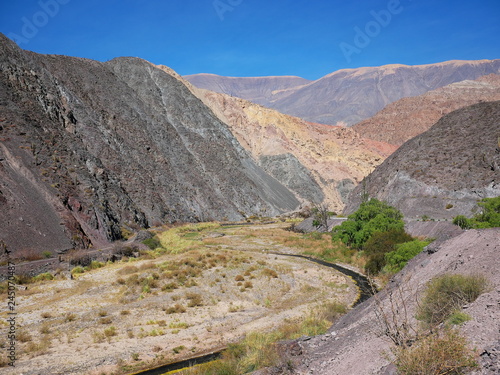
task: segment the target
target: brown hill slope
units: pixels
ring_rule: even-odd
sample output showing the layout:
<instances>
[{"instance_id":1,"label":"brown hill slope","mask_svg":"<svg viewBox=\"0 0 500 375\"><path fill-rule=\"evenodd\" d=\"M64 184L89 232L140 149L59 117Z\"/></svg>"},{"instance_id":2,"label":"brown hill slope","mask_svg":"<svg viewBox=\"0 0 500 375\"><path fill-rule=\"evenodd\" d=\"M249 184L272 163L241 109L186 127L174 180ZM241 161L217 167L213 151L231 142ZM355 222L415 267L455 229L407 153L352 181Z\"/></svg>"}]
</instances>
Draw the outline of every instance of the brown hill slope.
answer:
<instances>
[{"instance_id":1,"label":"brown hill slope","mask_svg":"<svg viewBox=\"0 0 500 375\"><path fill-rule=\"evenodd\" d=\"M477 104L457 110L443 117L427 131L405 143L370 174L364 180L351 194L345 212L350 213L356 210L360 203L363 187L369 195L385 201L401 210L408 217L416 217L425 215L435 218L451 218L460 214L470 216L479 198L500 196L500 101Z\"/></svg>"},{"instance_id":2,"label":"brown hill slope","mask_svg":"<svg viewBox=\"0 0 500 375\"><path fill-rule=\"evenodd\" d=\"M223 123L173 75L145 61L135 58L119 58L106 63L71 57L40 55L20 50L14 43L0 34L0 193L0 237L13 249L32 247L42 250L54 250L121 238L120 226L125 224L143 227L166 221L192 221L218 219L240 219L243 215L260 214L273 215L295 209L299 203L291 192L257 166Z\"/></svg>"},{"instance_id":3,"label":"brown hill slope","mask_svg":"<svg viewBox=\"0 0 500 375\"><path fill-rule=\"evenodd\" d=\"M343 208L348 194L361 179L369 173L397 148L380 142L363 139L356 132L349 128L311 123L298 118L282 114L278 112L244 100L213 92L193 88L193 90L214 112L223 121L229 125L231 130L240 143L248 150L260 166L294 192L305 202L328 203L333 210L340 212Z\"/></svg>"},{"instance_id":4,"label":"brown hill slope","mask_svg":"<svg viewBox=\"0 0 500 375\"><path fill-rule=\"evenodd\" d=\"M435 253L429 254L424 251L411 261L376 298L372 298L360 305L343 317L332 326L327 334L315 337L307 341L297 340L296 344L288 344L294 350L289 353L290 362L294 364L293 374L302 375L310 375L381 374L386 375L395 374L396 370L387 359L387 355L390 351L391 342L384 334L384 325L380 323L376 316L378 299L383 310L389 318L395 317L399 323L404 322L404 311L408 318L407 322L415 328L419 325L415 319L417 299L421 300L422 294L426 283L433 278L448 273L456 273L468 275L477 274L484 275L490 283L490 288L474 302L467 305L465 312L473 318L460 327L460 331L467 339L470 348L474 348L480 367L474 374L498 375L500 347L498 340L498 322L500 318L500 310L498 306L500 299L500 275L498 271L498 260L500 228L482 230L470 230L441 244ZM406 300L405 309L391 310L390 295L401 306L401 301Z\"/></svg>"},{"instance_id":5,"label":"brown hill slope","mask_svg":"<svg viewBox=\"0 0 500 375\"><path fill-rule=\"evenodd\" d=\"M426 131L444 115L460 108L484 101L493 101L500 100L500 74L491 74L472 81L468 80L451 84L435 90L430 91L420 96L404 98L388 105L374 116L357 124L353 128L366 138L389 143L399 146L408 140Z\"/></svg>"},{"instance_id":6,"label":"brown hill slope","mask_svg":"<svg viewBox=\"0 0 500 375\"><path fill-rule=\"evenodd\" d=\"M266 81L266 77L262 77L259 81L248 79L240 81L238 86L230 84L231 78L218 76L204 76L202 81L197 75L185 77L199 87L218 91L266 105L281 112L313 122L334 125L341 123L353 125L372 116L389 104L404 97L416 96L449 84L466 80L473 80L488 74L498 74L500 70L500 60L482 60L478 61L449 61L441 63L415 66L393 65L339 70L310 83L290 81L289 86L276 90L275 77L270 81L268 90L262 88ZM262 93L268 93L264 100ZM224 91L230 86L230 91ZM252 93L258 91L258 95Z\"/></svg>"}]
</instances>

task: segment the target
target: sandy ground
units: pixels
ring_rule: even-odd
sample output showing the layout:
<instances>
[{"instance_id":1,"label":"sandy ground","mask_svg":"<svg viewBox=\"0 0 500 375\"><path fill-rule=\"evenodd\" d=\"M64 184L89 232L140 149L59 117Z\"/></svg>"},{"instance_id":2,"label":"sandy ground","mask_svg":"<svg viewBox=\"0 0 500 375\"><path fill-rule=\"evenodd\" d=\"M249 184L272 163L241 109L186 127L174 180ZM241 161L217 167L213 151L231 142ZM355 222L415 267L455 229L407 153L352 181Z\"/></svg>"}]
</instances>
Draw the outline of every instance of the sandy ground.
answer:
<instances>
[{"instance_id":1,"label":"sandy ground","mask_svg":"<svg viewBox=\"0 0 500 375\"><path fill-rule=\"evenodd\" d=\"M274 241L272 236L264 237L257 235L240 234L237 228L219 229L199 241L203 246L184 254L166 255L156 259L114 264L78 275L75 279L55 280L29 286L27 291L18 290L16 296L16 326L17 340L15 368L3 367L0 373L11 374L97 374L110 373L128 364L133 366L143 362L163 363L196 355L238 340L248 332L271 329L283 323L304 317L314 306L329 301L337 301L350 304L356 299L357 290L350 279L333 270L302 259L273 255L272 252L297 252L295 248L288 248ZM9 327L5 310L2 314L1 345L6 348L5 338ZM187 270L188 275L184 280L174 272ZM144 290L144 280L150 280L150 290ZM170 290L165 285L176 283L178 288ZM200 268L201 272L188 276L195 268Z\"/></svg>"}]
</instances>

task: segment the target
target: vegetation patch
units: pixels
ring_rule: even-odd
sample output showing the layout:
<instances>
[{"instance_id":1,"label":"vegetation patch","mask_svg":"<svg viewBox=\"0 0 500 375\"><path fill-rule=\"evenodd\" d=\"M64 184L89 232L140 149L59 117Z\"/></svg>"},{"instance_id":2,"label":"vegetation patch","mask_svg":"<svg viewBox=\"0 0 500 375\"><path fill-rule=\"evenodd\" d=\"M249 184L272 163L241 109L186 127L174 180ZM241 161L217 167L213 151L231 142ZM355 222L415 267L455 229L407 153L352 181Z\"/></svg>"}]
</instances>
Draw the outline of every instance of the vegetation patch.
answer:
<instances>
[{"instance_id":1,"label":"vegetation patch","mask_svg":"<svg viewBox=\"0 0 500 375\"><path fill-rule=\"evenodd\" d=\"M476 229L485 228L500 227L500 196L493 198L484 198L477 204L480 208L481 212L475 215L471 219L461 215L456 216L453 220L453 224L460 226L463 229L470 229L474 228Z\"/></svg>"}]
</instances>

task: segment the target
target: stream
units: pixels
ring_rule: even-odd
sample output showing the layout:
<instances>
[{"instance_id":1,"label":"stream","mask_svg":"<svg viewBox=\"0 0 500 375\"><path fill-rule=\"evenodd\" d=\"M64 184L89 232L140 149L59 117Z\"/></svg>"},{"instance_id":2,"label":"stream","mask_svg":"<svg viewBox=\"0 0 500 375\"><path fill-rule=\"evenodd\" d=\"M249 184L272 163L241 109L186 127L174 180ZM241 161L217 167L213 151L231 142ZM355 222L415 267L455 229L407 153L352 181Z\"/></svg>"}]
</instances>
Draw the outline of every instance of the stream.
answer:
<instances>
[{"instance_id":1,"label":"stream","mask_svg":"<svg viewBox=\"0 0 500 375\"><path fill-rule=\"evenodd\" d=\"M363 275L334 263L330 263L325 261L304 255L294 254L271 253L275 255L302 258L318 264L332 268L351 278L357 286L360 292L357 300L353 303L352 308L370 298L373 294L369 281L366 276ZM210 362L220 358L223 351L219 351L202 356L196 357L173 363L161 366L156 368L135 373L134 375L162 375L177 370L185 369L197 365Z\"/></svg>"}]
</instances>

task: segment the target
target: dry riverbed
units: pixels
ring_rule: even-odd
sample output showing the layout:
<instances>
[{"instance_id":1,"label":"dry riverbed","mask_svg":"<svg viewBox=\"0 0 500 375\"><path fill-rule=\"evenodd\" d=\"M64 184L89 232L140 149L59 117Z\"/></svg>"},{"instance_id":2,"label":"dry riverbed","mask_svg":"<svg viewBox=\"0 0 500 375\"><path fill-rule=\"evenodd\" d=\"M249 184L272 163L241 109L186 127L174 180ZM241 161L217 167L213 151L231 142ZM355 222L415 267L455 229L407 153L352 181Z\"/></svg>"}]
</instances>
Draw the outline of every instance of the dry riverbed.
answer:
<instances>
[{"instance_id":1,"label":"dry riverbed","mask_svg":"<svg viewBox=\"0 0 500 375\"><path fill-rule=\"evenodd\" d=\"M30 285L26 291L17 291L17 359L15 368L3 367L0 372L8 374L101 374L122 373L128 369L146 364L159 364L196 355L241 339L246 333L254 331L269 331L284 323L302 319L320 305L335 301L349 305L357 298L357 289L349 278L334 270L303 259L277 255L272 253L301 253L300 247L285 245L284 239L292 241L302 235L284 231L285 223L247 227L218 227L202 231L184 231L182 237L193 244L179 254L166 254L148 259L123 261L77 275L72 279L58 279ZM0 341L5 339L8 326L4 323ZM6 322L6 312L2 312L2 321Z\"/></svg>"}]
</instances>

